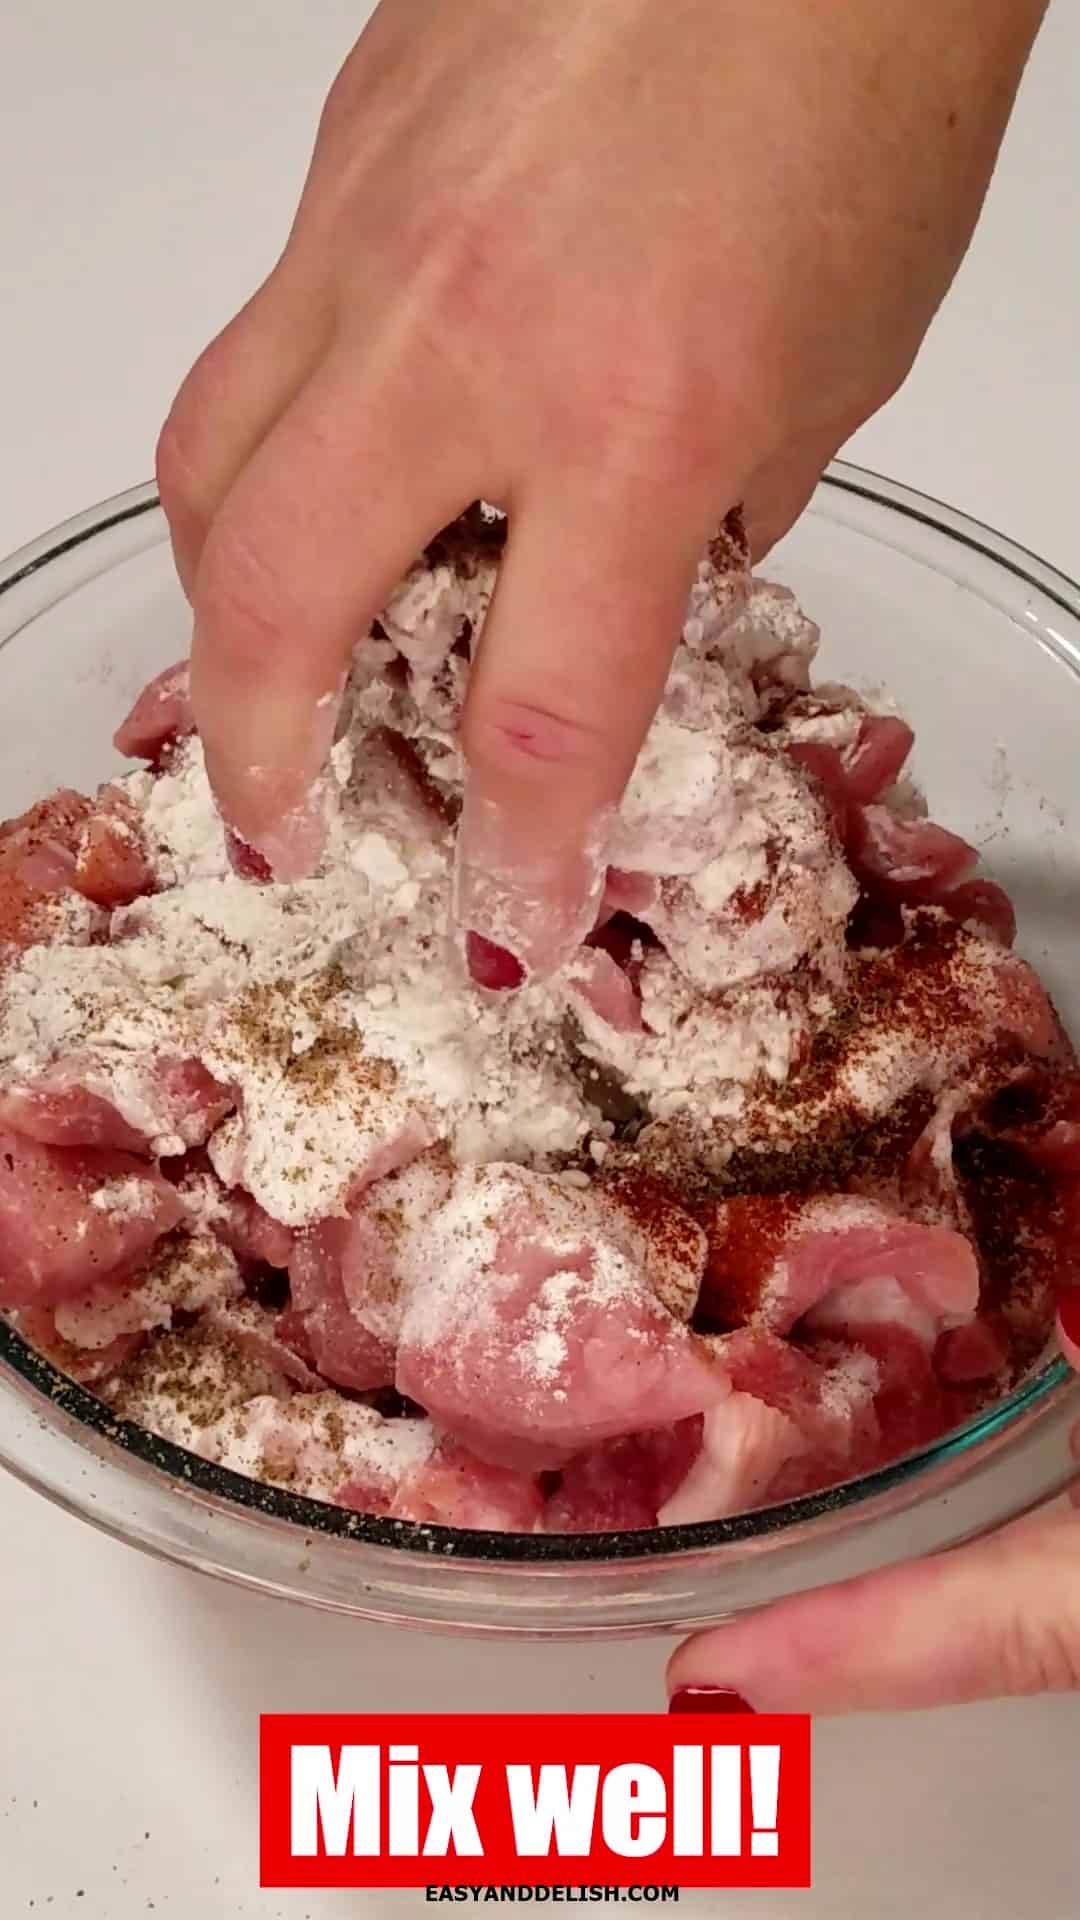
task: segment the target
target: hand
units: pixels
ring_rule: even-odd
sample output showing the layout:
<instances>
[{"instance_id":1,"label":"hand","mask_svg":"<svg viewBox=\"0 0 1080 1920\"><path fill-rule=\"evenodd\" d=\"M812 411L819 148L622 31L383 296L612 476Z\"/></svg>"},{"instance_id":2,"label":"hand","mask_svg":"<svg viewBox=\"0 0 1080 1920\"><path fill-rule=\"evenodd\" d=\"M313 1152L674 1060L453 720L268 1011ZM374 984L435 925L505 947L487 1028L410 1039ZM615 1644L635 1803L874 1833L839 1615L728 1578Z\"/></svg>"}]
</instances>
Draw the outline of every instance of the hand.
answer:
<instances>
[{"instance_id":1,"label":"hand","mask_svg":"<svg viewBox=\"0 0 1080 1920\"><path fill-rule=\"evenodd\" d=\"M314 858L310 792L327 752L348 652L428 538L478 495L508 509L513 529L462 726L470 774L460 845L459 918L487 934L513 929L515 952L538 970L555 966L590 926L604 860L604 835L663 687L697 557L723 513L742 500L757 555L792 524L833 452L900 384L969 240L1044 0L754 0L532 0L384 0L332 88L296 222L278 267L187 377L160 439L157 470L180 573L194 605L193 698L214 786L230 823L286 877Z\"/></svg>"},{"instance_id":2,"label":"hand","mask_svg":"<svg viewBox=\"0 0 1080 1920\"><path fill-rule=\"evenodd\" d=\"M982 1699L1080 1688L1080 1512L1048 1512L1015 1524L972 1545L794 1598L695 1637L678 1650L668 1666L669 1691L722 1687L738 1695L755 1711L830 1714L938 1706ZM1070 1306L1059 1311L1062 1346L1074 1366L1080 1368L1080 1329L1080 1293L1073 1289ZM1072 1451L1080 1463L1079 1427L1072 1434ZM1073 1506L1080 1505L1080 1488L1073 1488Z\"/></svg>"}]
</instances>

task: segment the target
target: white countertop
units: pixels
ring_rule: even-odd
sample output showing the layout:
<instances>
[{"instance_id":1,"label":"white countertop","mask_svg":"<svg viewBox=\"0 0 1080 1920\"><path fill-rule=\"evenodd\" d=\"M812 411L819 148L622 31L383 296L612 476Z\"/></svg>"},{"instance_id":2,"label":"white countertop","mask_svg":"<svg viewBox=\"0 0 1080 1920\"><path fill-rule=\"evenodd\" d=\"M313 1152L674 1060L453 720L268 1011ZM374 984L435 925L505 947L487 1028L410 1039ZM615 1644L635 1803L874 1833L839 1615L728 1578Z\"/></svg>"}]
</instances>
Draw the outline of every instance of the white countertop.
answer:
<instances>
[{"instance_id":1,"label":"white countertop","mask_svg":"<svg viewBox=\"0 0 1080 1920\"><path fill-rule=\"evenodd\" d=\"M260 1710L649 1708L662 1702L662 1644L529 1650L399 1635L258 1600L152 1563L100 1537L5 1478L0 1480L4 1556L0 1590L0 1912L59 1920L131 1920L152 1910L168 1920L324 1920L420 1913L422 1894L259 1894L256 1883L256 1742ZM149 475L156 425L191 358L257 282L279 244L300 183L320 98L366 10L358 1L247 0L238 10L199 0L168 8L130 0L48 5L4 8L0 38L0 551L7 551L70 513ZM1069 0L1054 0L974 251L903 395L856 440L854 457L967 508L1075 574L1080 568L1076 451L1080 444L1080 268L1075 211L1080 191L1080 15ZM811 1894L684 1894L680 1913L899 1920L915 1907L956 1920L1073 1920L1080 1900L1080 1704L1073 1698L821 1726L816 1733L816 1889Z\"/></svg>"}]
</instances>

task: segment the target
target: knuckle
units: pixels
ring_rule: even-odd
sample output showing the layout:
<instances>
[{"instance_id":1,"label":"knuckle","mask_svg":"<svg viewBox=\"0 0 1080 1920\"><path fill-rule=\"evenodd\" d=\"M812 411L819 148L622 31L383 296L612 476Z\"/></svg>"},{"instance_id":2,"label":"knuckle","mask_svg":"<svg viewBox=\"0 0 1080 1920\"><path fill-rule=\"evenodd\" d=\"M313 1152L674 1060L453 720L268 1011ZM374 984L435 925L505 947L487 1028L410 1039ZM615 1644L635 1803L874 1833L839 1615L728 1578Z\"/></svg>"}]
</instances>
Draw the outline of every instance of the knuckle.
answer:
<instances>
[{"instance_id":1,"label":"knuckle","mask_svg":"<svg viewBox=\"0 0 1080 1920\"><path fill-rule=\"evenodd\" d=\"M561 769L569 771L591 767L610 755L604 727L538 702L501 696L466 709L462 729L462 744L472 768L513 776Z\"/></svg>"},{"instance_id":2,"label":"knuckle","mask_svg":"<svg viewBox=\"0 0 1080 1920\"><path fill-rule=\"evenodd\" d=\"M265 544L247 530L224 526L213 529L204 548L196 585L196 612L198 620L214 636L217 643L226 644L236 666L264 667L269 655L280 650L286 634L292 630L285 583L269 556Z\"/></svg>"},{"instance_id":3,"label":"knuckle","mask_svg":"<svg viewBox=\"0 0 1080 1920\"><path fill-rule=\"evenodd\" d=\"M1003 1688L1010 1696L1074 1691L1080 1689L1080 1622L1050 1617L1032 1619L1017 1608L1005 1623L1001 1636L1000 1659Z\"/></svg>"},{"instance_id":4,"label":"knuckle","mask_svg":"<svg viewBox=\"0 0 1080 1920\"><path fill-rule=\"evenodd\" d=\"M191 438L186 428L183 412L178 401L170 412L159 435L155 452L155 473L158 492L167 517L194 510L199 496L198 469Z\"/></svg>"},{"instance_id":5,"label":"knuckle","mask_svg":"<svg viewBox=\"0 0 1080 1920\"><path fill-rule=\"evenodd\" d=\"M216 402L224 386L223 350L218 340L205 350L184 380L159 435L155 456L155 471L159 492L167 514L174 509L192 511L200 507L209 481L207 451L217 410Z\"/></svg>"}]
</instances>

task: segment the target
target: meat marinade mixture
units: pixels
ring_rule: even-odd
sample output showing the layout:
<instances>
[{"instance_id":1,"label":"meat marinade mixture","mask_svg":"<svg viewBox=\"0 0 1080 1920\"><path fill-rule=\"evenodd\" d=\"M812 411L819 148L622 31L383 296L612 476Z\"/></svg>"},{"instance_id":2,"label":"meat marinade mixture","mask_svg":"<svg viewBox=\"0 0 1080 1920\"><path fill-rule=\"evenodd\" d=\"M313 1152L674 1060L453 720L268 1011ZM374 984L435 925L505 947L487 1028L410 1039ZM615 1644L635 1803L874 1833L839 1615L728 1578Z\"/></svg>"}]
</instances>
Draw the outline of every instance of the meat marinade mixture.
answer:
<instances>
[{"instance_id":1,"label":"meat marinade mixture","mask_svg":"<svg viewBox=\"0 0 1080 1920\"><path fill-rule=\"evenodd\" d=\"M314 877L283 885L222 829L206 780L183 664L158 677L118 731L117 746L144 765L88 797L64 790L0 828L0 1305L18 1332L127 1419L237 1472L363 1511L469 1528L584 1532L702 1521L828 1486L929 1441L1008 1389L1046 1341L1054 1266L1071 1237L1080 1158L1080 1084L1071 1050L1035 973L1010 951L1014 917L964 841L932 823L905 773L911 730L842 686L810 684L818 632L786 590L751 577L735 515L702 559L664 699L625 797L597 889L595 928L558 977L536 983L498 946L450 938L453 843L463 777L456 723L499 561L504 523L478 506L432 543L356 652L323 793L326 845Z\"/></svg>"}]
</instances>

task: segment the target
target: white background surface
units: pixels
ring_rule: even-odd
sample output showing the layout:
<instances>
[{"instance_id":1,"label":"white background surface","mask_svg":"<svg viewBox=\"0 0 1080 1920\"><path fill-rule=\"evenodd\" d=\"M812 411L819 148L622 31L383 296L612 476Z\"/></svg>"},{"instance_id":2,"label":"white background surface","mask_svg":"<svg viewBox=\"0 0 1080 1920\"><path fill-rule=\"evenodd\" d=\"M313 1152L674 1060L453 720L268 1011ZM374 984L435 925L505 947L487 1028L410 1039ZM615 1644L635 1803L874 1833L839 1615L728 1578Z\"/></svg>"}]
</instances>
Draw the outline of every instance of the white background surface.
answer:
<instances>
[{"instance_id":1,"label":"white background surface","mask_svg":"<svg viewBox=\"0 0 1080 1920\"><path fill-rule=\"evenodd\" d=\"M7 551L73 511L149 475L156 427L188 362L259 280L280 242L303 174L319 102L366 9L340 1L247 0L239 11L205 0L169 7L134 0L5 8L0 29L0 547ZM154 1910L167 1920L388 1917L427 1911L420 1894L259 1894L256 1885L256 1742L259 1711L294 1709L645 1709L661 1702L662 1645L522 1651L396 1635L261 1602L148 1562L98 1537L8 1481L0 1483L0 1911L66 1920L127 1920ZM1080 186L1080 12L1057 0L1026 84L987 213L970 260L903 396L859 437L855 456L990 520L1074 574L1080 569L1076 451L1080 443L1080 265L1075 212ZM816 1733L816 1889L812 1894L684 1895L680 1913L898 1920L916 1908L962 1920L1065 1920L1080 1910L1080 1702L1059 1700L821 1726Z\"/></svg>"}]
</instances>

